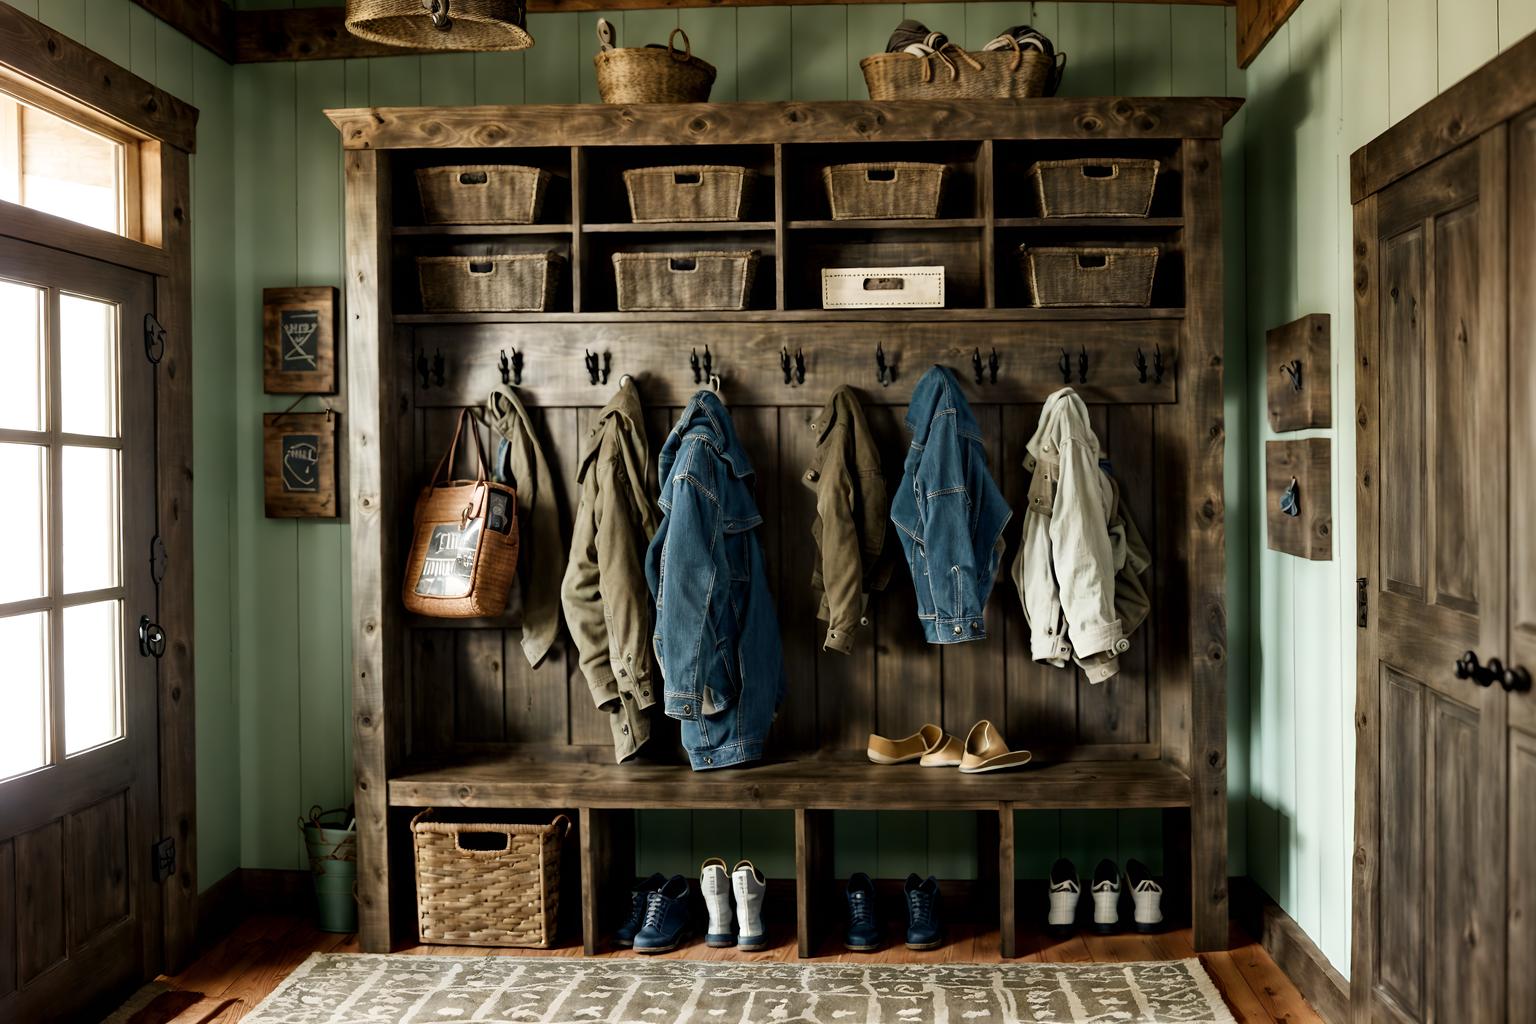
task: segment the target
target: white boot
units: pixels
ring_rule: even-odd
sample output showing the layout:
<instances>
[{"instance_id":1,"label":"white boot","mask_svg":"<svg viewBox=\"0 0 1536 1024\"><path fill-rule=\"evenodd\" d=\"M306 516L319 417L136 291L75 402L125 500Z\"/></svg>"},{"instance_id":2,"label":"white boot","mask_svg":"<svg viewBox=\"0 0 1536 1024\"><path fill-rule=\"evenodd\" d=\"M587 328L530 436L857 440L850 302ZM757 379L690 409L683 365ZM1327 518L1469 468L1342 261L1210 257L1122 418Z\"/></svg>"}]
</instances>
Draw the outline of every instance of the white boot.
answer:
<instances>
[{"instance_id":1,"label":"white boot","mask_svg":"<svg viewBox=\"0 0 1536 1024\"><path fill-rule=\"evenodd\" d=\"M1112 934L1118 929L1118 906L1121 892L1120 875L1118 868L1114 862L1103 858L1095 869L1092 887L1095 931L1101 934Z\"/></svg>"},{"instance_id":2,"label":"white boot","mask_svg":"<svg viewBox=\"0 0 1536 1024\"><path fill-rule=\"evenodd\" d=\"M1081 891L1079 879L1074 865L1067 858L1059 858L1052 867L1049 882L1049 899L1048 924L1053 931L1059 934L1070 932L1075 922Z\"/></svg>"},{"instance_id":3,"label":"white boot","mask_svg":"<svg viewBox=\"0 0 1536 1024\"><path fill-rule=\"evenodd\" d=\"M1157 931L1163 920L1161 909L1162 886L1153 880L1146 866L1134 858L1126 864L1126 882L1132 898L1136 931L1146 933Z\"/></svg>"},{"instance_id":4,"label":"white boot","mask_svg":"<svg viewBox=\"0 0 1536 1024\"><path fill-rule=\"evenodd\" d=\"M736 945L736 940L733 931L729 880L724 861L719 858L709 858L701 865L700 888L707 910L706 945L712 948L721 948Z\"/></svg>"},{"instance_id":5,"label":"white boot","mask_svg":"<svg viewBox=\"0 0 1536 1024\"><path fill-rule=\"evenodd\" d=\"M762 911L766 880L750 861L744 860L736 863L731 876L735 899L739 933L736 939L736 947L747 952L765 949L768 943L762 919Z\"/></svg>"}]
</instances>

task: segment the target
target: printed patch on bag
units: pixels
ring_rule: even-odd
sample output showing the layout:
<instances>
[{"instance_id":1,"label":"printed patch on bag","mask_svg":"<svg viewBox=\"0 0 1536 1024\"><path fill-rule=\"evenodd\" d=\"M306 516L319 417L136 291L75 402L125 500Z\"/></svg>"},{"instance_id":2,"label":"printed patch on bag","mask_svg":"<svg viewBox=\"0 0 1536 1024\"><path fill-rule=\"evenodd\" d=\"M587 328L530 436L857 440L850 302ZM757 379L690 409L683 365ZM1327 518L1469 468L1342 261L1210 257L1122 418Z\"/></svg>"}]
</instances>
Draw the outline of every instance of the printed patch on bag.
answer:
<instances>
[{"instance_id":1,"label":"printed patch on bag","mask_svg":"<svg viewBox=\"0 0 1536 1024\"><path fill-rule=\"evenodd\" d=\"M319 437L314 434L284 434L282 438L282 487L285 492L296 493L316 493L320 491L318 467L319 463Z\"/></svg>"},{"instance_id":2,"label":"printed patch on bag","mask_svg":"<svg viewBox=\"0 0 1536 1024\"><path fill-rule=\"evenodd\" d=\"M504 535L509 535L512 528L511 502L509 494L491 490L487 504L487 517L489 528Z\"/></svg>"},{"instance_id":3,"label":"printed patch on bag","mask_svg":"<svg viewBox=\"0 0 1536 1024\"><path fill-rule=\"evenodd\" d=\"M467 596L471 592L476 555L481 536L483 519L471 520L466 529L460 530L456 524L438 524L433 527L426 557L415 585L415 593L422 596L455 598Z\"/></svg>"}]
</instances>

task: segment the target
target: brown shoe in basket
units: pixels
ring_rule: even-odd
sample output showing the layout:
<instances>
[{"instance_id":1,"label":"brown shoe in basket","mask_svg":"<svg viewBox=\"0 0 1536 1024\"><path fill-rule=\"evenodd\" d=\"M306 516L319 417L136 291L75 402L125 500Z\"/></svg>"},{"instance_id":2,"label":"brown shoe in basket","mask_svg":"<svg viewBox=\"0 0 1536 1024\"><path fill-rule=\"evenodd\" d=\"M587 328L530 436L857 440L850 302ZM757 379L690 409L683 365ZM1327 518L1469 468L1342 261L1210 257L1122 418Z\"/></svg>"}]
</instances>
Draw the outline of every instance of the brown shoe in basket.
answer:
<instances>
[{"instance_id":1,"label":"brown shoe in basket","mask_svg":"<svg viewBox=\"0 0 1536 1024\"><path fill-rule=\"evenodd\" d=\"M962 748L957 738L947 734L937 725L929 723L923 726L918 733L901 739L893 740L873 734L869 737L866 753L871 762L882 765L893 765L918 760L925 768L959 765Z\"/></svg>"},{"instance_id":2,"label":"brown shoe in basket","mask_svg":"<svg viewBox=\"0 0 1536 1024\"><path fill-rule=\"evenodd\" d=\"M982 720L975 724L967 737L959 770L963 773L980 773L1020 767L1028 763L1032 757L1029 751L1011 751L990 721Z\"/></svg>"}]
</instances>

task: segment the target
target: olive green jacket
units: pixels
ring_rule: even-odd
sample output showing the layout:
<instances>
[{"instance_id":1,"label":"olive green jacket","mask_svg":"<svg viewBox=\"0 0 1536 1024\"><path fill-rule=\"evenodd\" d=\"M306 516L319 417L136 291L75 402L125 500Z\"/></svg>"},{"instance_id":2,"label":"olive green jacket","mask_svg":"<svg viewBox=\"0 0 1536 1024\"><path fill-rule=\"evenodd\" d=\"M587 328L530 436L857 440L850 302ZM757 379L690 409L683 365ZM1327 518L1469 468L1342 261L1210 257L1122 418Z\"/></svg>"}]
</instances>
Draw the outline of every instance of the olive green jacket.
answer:
<instances>
[{"instance_id":1,"label":"olive green jacket","mask_svg":"<svg viewBox=\"0 0 1536 1024\"><path fill-rule=\"evenodd\" d=\"M595 706L609 713L616 757L622 763L650 738L649 708L656 702L651 646L653 614L644 569L647 547L658 526L654 464L649 453L640 398L632 381L626 377L614 397L597 415L583 442L578 479L580 493L569 558L560 592L566 617Z\"/></svg>"},{"instance_id":2,"label":"olive green jacket","mask_svg":"<svg viewBox=\"0 0 1536 1024\"><path fill-rule=\"evenodd\" d=\"M889 500L879 454L856 392L846 385L837 389L809 426L817 435L816 452L803 480L815 492L817 513L812 532L818 548L812 582L821 595L818 617L828 623L823 648L850 654L855 634L866 623L869 593L883 589L889 578L892 563L884 556L889 507Z\"/></svg>"},{"instance_id":3,"label":"olive green jacket","mask_svg":"<svg viewBox=\"0 0 1536 1024\"><path fill-rule=\"evenodd\" d=\"M502 440L494 465L497 480L515 487L520 530L518 578L522 602L522 648L530 666L537 668L552 647L559 627L559 550L561 541L558 506L549 467L529 416L515 388L497 384L487 400L487 420Z\"/></svg>"}]
</instances>

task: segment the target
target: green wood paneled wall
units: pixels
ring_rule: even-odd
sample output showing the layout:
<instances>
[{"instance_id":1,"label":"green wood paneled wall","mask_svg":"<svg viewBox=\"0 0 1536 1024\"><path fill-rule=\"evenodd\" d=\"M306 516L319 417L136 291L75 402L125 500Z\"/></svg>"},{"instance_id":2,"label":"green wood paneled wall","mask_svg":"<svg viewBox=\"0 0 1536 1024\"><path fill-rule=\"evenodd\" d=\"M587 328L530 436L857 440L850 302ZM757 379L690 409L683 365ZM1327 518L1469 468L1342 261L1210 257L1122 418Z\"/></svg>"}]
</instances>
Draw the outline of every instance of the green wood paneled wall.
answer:
<instances>
[{"instance_id":1,"label":"green wood paneled wall","mask_svg":"<svg viewBox=\"0 0 1536 1024\"><path fill-rule=\"evenodd\" d=\"M196 395L200 880L206 888L236 866L291 869L304 863L294 820L312 804L336 806L350 794L348 533L346 525L269 521L262 516L259 415L289 403L261 392L259 308L262 287L342 282L340 147L321 111L328 106L596 101L591 63L597 15L534 15L529 25L539 44L525 54L451 55L228 67L126 0L20 0L19 6L201 107L200 152L194 160ZM1064 92L1079 94L1243 94L1243 77L1232 62L1233 14L1217 8L1075 3L878 4L873 6L628 12L614 17L623 43L659 42L678 24L720 72L714 94L719 100L864 98L858 58L879 51L897 19L916 16L975 47L1011 23L1031 22L1052 36L1071 60ZM837 869L965 877L975 872L974 826L968 814L844 814L837 821ZM753 857L771 875L792 872L791 825L784 814L720 812L646 814L639 829L641 867L691 872L706 855ZM1071 856L1086 871L1102 855L1160 860L1157 813L1037 812L1020 820L1020 874L1042 876L1057 855ZM1243 871L1247 603L1241 557L1230 565L1234 872ZM1229 274L1230 367L1229 521L1236 553L1246 551L1239 374L1244 358L1241 273ZM1243 258L1241 146L1227 145L1229 259Z\"/></svg>"},{"instance_id":2,"label":"green wood paneled wall","mask_svg":"<svg viewBox=\"0 0 1536 1024\"><path fill-rule=\"evenodd\" d=\"M1248 871L1310 935L1338 969L1348 973L1353 804L1355 645L1353 622L1356 529L1352 272L1348 158L1353 151L1536 27L1536 0L1311 0L1301 6L1248 70L1248 98L1241 137L1245 146L1249 369L1243 428L1250 440L1245 465L1250 508L1263 505L1263 444L1270 434L1265 409L1264 331L1307 312L1328 312L1333 316L1334 430L1304 432L1334 438L1335 560L1308 563L1266 550L1262 515L1252 530L1248 560L1252 647L1251 698L1244 730L1249 736Z\"/></svg>"}]
</instances>

